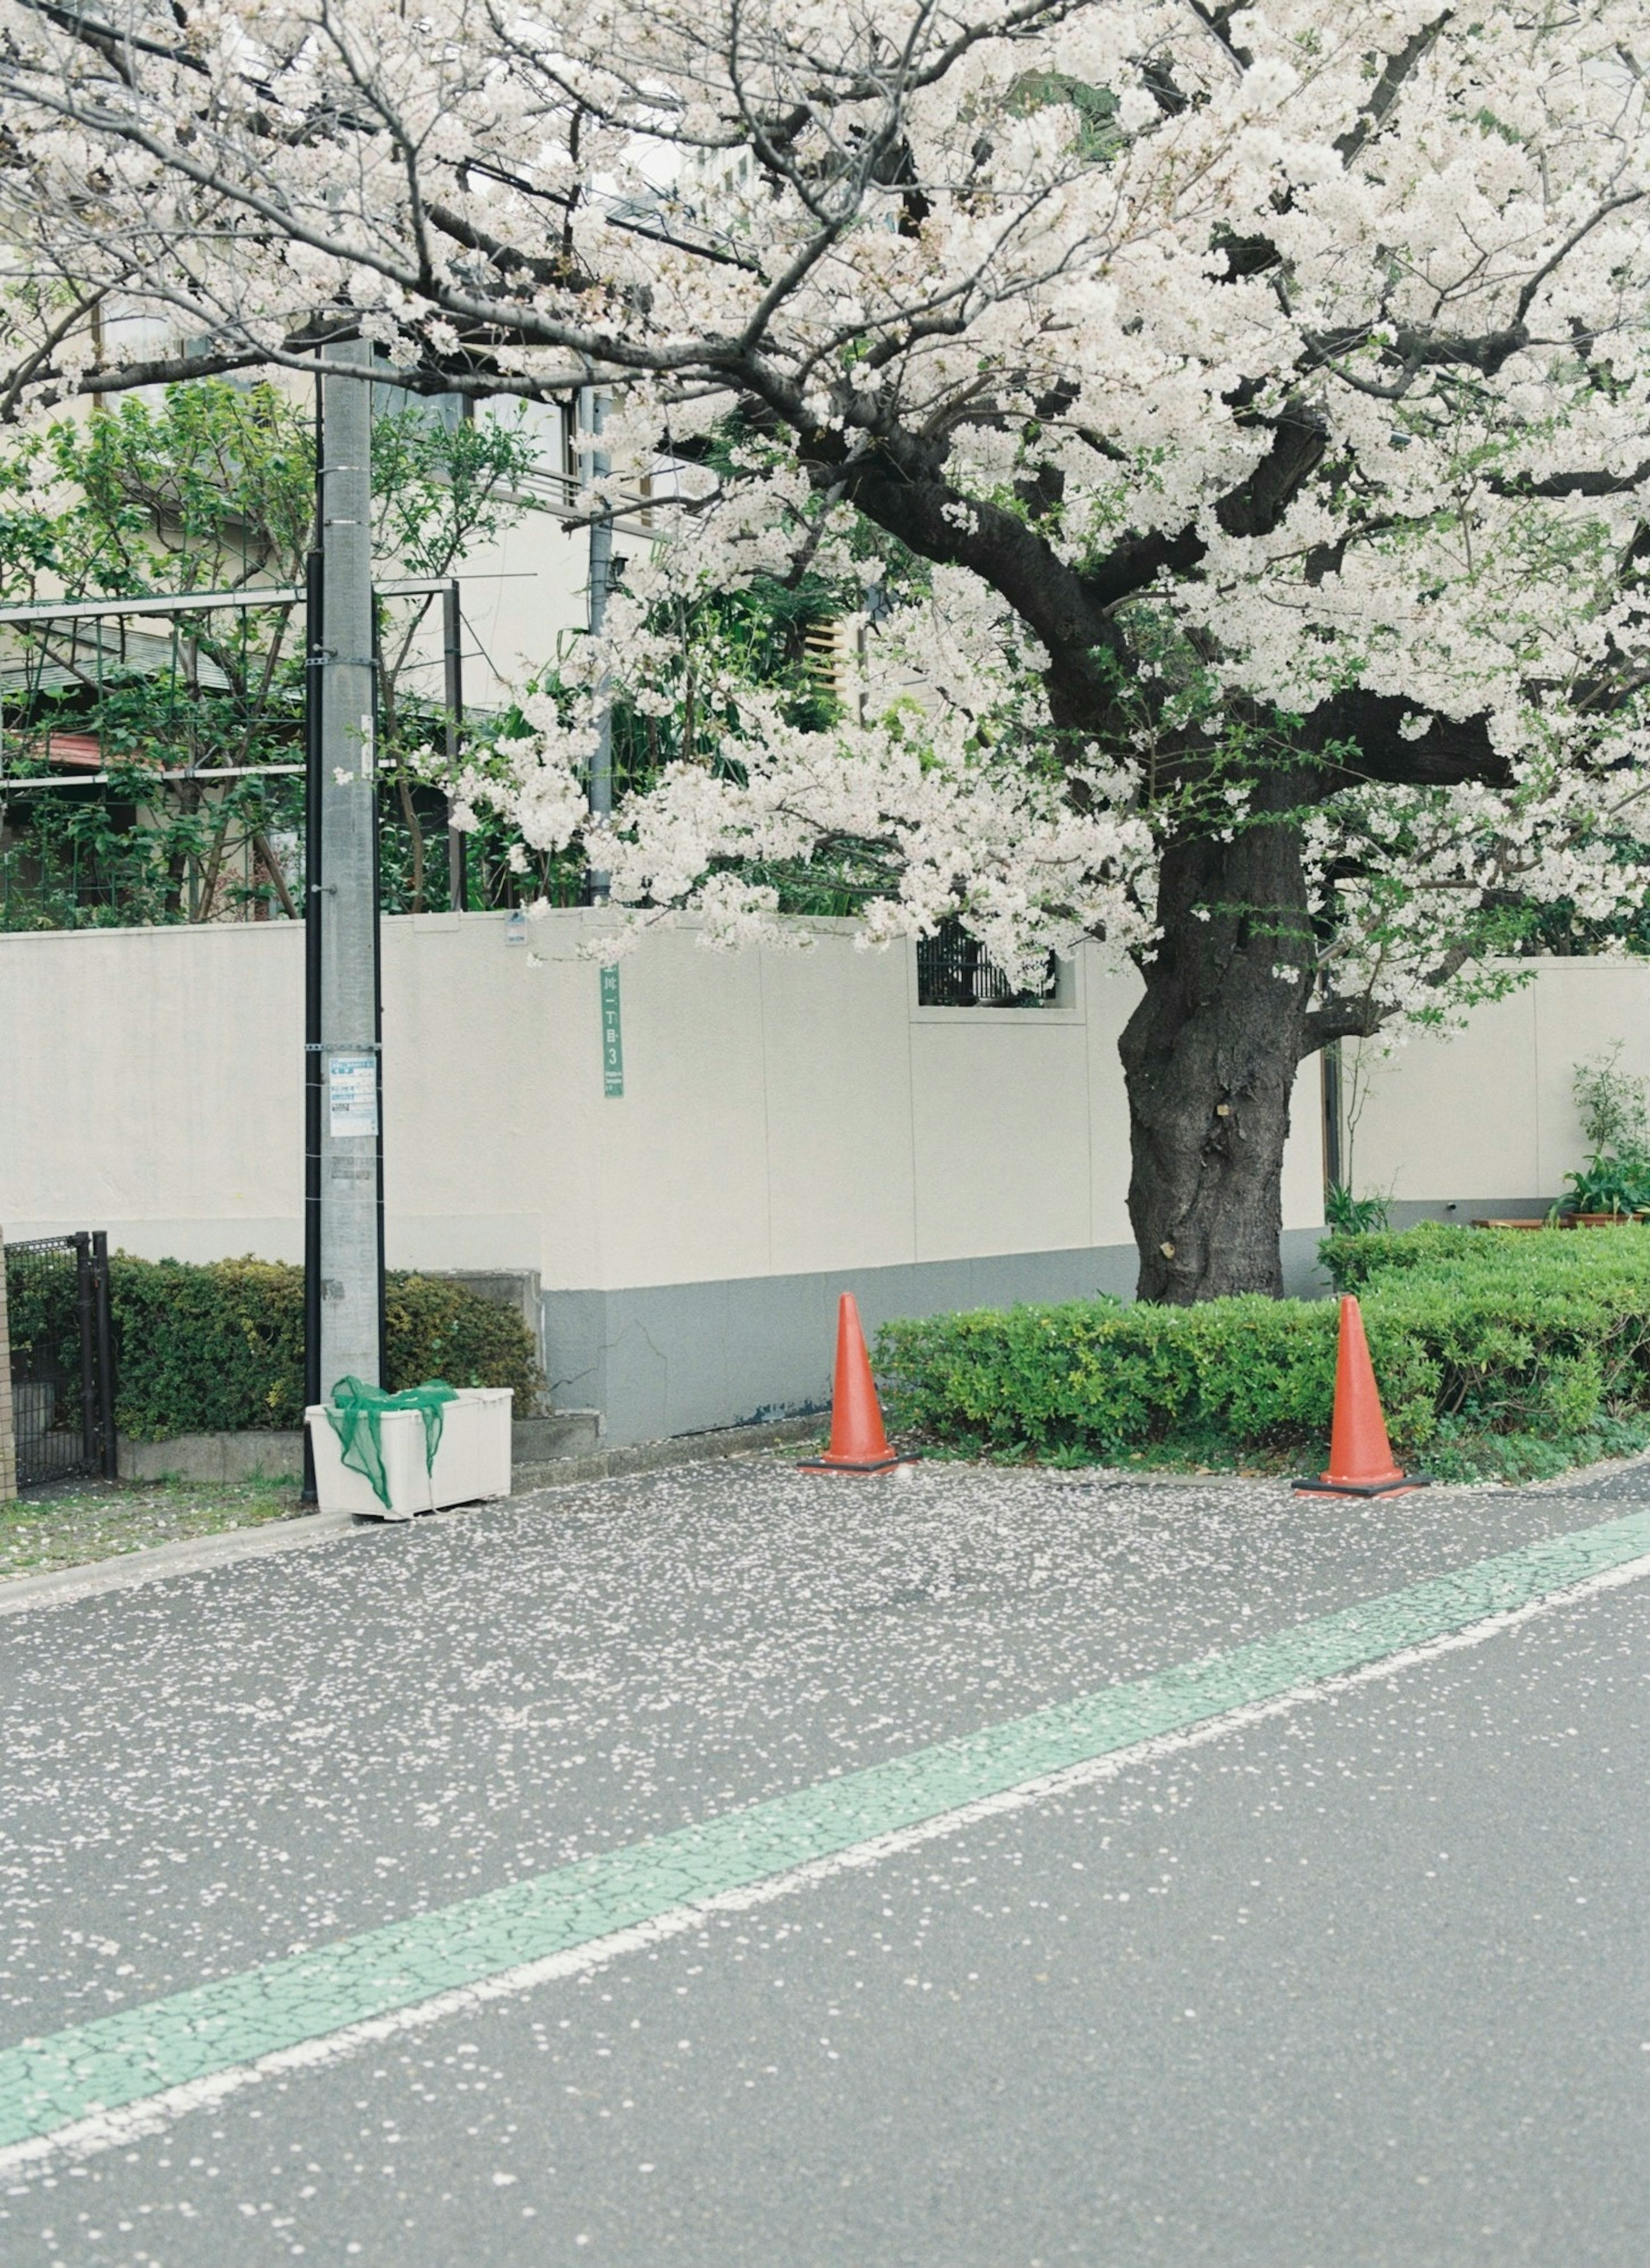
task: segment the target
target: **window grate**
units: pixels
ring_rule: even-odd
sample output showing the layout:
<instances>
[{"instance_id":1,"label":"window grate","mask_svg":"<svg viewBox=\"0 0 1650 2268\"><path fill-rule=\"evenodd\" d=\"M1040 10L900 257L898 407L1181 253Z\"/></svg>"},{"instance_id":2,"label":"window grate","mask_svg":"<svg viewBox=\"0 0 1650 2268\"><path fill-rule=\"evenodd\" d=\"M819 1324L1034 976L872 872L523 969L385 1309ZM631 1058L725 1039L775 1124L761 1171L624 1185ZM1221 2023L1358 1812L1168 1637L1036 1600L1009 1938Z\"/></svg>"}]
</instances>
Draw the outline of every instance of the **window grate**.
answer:
<instances>
[{"instance_id":1,"label":"window grate","mask_svg":"<svg viewBox=\"0 0 1650 2268\"><path fill-rule=\"evenodd\" d=\"M1049 957L1044 982L1039 989L1018 989L1008 974L989 956L982 942L953 917L942 920L933 936L917 940L917 1005L924 1007L968 1008L979 1007L1043 1009L1059 1005L1058 964L1052 953Z\"/></svg>"}]
</instances>

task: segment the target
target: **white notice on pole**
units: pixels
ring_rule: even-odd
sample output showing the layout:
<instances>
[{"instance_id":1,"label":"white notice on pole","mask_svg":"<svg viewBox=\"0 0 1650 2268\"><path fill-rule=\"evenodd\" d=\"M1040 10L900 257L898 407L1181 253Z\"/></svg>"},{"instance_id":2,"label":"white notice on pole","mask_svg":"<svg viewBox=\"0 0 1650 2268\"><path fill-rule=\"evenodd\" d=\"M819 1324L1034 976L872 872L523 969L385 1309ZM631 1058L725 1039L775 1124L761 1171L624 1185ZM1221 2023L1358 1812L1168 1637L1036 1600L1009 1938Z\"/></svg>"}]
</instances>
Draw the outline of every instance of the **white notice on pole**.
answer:
<instances>
[{"instance_id":1,"label":"white notice on pole","mask_svg":"<svg viewBox=\"0 0 1650 2268\"><path fill-rule=\"evenodd\" d=\"M372 1055L333 1055L328 1057L329 1132L332 1138L376 1135L379 1130L376 1061Z\"/></svg>"}]
</instances>

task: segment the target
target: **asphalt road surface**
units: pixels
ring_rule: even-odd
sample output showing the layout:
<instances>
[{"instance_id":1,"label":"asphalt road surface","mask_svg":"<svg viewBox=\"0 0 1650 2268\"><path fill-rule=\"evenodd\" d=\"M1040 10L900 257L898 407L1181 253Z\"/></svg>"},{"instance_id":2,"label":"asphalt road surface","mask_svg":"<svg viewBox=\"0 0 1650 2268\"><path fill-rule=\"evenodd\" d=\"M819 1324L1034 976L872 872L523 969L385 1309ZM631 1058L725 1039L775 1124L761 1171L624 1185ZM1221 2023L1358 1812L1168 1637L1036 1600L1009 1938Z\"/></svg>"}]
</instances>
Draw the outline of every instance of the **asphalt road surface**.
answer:
<instances>
[{"instance_id":1,"label":"asphalt road surface","mask_svg":"<svg viewBox=\"0 0 1650 2268\"><path fill-rule=\"evenodd\" d=\"M1271 1483L1151 1486L932 1466L907 1482L819 1480L759 1460L564 1491L0 1620L0 2260L222 2268L297 2258L389 2268L1644 2268L1650 2253L1649 1825L1650 1469L1530 1491L1439 1491L1374 1506L1295 1497Z\"/></svg>"}]
</instances>

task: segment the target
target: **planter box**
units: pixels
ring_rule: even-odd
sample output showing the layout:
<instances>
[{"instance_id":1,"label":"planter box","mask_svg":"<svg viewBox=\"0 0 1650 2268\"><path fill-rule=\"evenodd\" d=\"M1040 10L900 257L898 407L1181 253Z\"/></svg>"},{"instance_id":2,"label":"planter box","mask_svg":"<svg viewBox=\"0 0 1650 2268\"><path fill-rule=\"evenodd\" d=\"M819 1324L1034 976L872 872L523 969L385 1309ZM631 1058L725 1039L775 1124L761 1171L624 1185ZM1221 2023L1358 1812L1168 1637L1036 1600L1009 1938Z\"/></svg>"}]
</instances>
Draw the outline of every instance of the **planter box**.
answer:
<instances>
[{"instance_id":1,"label":"planter box","mask_svg":"<svg viewBox=\"0 0 1650 2268\"><path fill-rule=\"evenodd\" d=\"M511 1389L460 1389L454 1401L445 1405L443 1429L432 1470L425 1470L424 1418L416 1410L385 1412L380 1420L382 1453L391 1501L387 1509L365 1476L344 1465L339 1440L323 1407L307 1408L306 1417L313 1448L318 1498L320 1508L368 1518L401 1520L457 1504L507 1496L511 1486Z\"/></svg>"},{"instance_id":2,"label":"planter box","mask_svg":"<svg viewBox=\"0 0 1650 2268\"><path fill-rule=\"evenodd\" d=\"M1585 1213L1565 1212L1558 1216L1556 1225L1559 1229L1571 1230L1584 1227L1609 1227L1646 1226L1642 1215L1603 1212ZM1522 1231L1539 1231L1553 1225L1546 1217L1539 1218L1478 1218L1472 1220L1470 1226L1477 1229Z\"/></svg>"}]
</instances>

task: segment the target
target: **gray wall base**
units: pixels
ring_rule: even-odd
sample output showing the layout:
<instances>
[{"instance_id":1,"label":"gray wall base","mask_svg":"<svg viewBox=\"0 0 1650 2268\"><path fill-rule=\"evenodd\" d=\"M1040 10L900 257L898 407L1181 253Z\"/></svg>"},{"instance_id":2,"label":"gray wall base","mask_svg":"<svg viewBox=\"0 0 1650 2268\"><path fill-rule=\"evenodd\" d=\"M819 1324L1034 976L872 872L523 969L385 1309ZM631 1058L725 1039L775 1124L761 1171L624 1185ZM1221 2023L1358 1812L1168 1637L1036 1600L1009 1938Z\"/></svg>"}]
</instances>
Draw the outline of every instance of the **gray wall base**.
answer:
<instances>
[{"instance_id":1,"label":"gray wall base","mask_svg":"<svg viewBox=\"0 0 1650 2268\"><path fill-rule=\"evenodd\" d=\"M1543 1219L1552 1208L1554 1197L1511 1197L1408 1200L1390 1202L1389 1208L1390 1225L1394 1230L1409 1228L1425 1221L1466 1226L1477 1218Z\"/></svg>"},{"instance_id":2,"label":"gray wall base","mask_svg":"<svg viewBox=\"0 0 1650 2268\"><path fill-rule=\"evenodd\" d=\"M121 1479L137 1481L176 1480L226 1484L254 1478L298 1478L302 1475L304 1435L298 1431L250 1430L176 1436L160 1442L138 1441L117 1435L117 1467ZM556 1416L512 1423L512 1455L514 1465L588 1455L597 1450L601 1434L597 1413L591 1410L565 1410Z\"/></svg>"},{"instance_id":3,"label":"gray wall base","mask_svg":"<svg viewBox=\"0 0 1650 2268\"><path fill-rule=\"evenodd\" d=\"M158 1442L140 1441L117 1435L117 1469L121 1479L141 1481L174 1479L209 1484L229 1484L256 1478L297 1478L303 1471L303 1438L301 1432L269 1430L188 1434Z\"/></svg>"},{"instance_id":4,"label":"gray wall base","mask_svg":"<svg viewBox=\"0 0 1650 2268\"><path fill-rule=\"evenodd\" d=\"M1106 1293L1131 1297L1138 1265L1134 1247L1118 1245L836 1271L606 1290L550 1290L542 1294L551 1399L602 1411L605 1440L615 1447L735 1425L766 1422L829 1405L838 1294L853 1291L868 1337L886 1321L1025 1302L1047 1303ZM1285 1231L1283 1242L1285 1289L1293 1297L1320 1296L1328 1287L1315 1260L1322 1229Z\"/></svg>"}]
</instances>

